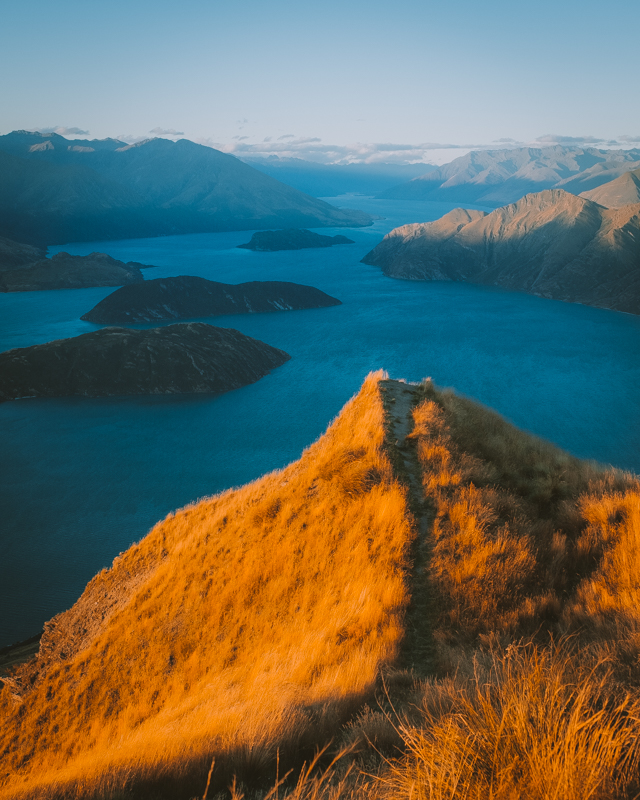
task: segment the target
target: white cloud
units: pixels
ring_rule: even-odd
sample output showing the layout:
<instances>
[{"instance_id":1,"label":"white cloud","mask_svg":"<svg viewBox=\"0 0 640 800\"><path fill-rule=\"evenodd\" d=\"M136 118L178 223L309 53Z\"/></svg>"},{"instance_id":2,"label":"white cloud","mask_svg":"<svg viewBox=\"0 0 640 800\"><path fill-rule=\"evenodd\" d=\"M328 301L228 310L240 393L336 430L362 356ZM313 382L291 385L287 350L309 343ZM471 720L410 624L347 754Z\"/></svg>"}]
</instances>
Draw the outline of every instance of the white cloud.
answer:
<instances>
[{"instance_id":1,"label":"white cloud","mask_svg":"<svg viewBox=\"0 0 640 800\"><path fill-rule=\"evenodd\" d=\"M168 135L169 136L184 136L184 132L173 129L165 129L157 127L149 131L149 133L154 134L158 136Z\"/></svg>"},{"instance_id":2,"label":"white cloud","mask_svg":"<svg viewBox=\"0 0 640 800\"><path fill-rule=\"evenodd\" d=\"M640 143L640 134L636 136L623 135L618 137L619 141L626 143Z\"/></svg>"},{"instance_id":3,"label":"white cloud","mask_svg":"<svg viewBox=\"0 0 640 800\"><path fill-rule=\"evenodd\" d=\"M46 127L35 129L38 132L46 134L54 133L63 136L89 135L89 131L74 127L57 126L55 127Z\"/></svg>"},{"instance_id":4,"label":"white cloud","mask_svg":"<svg viewBox=\"0 0 640 800\"><path fill-rule=\"evenodd\" d=\"M535 139L533 143L545 145L553 145L557 144L562 145L576 146L585 145L604 145L608 146L621 144L618 140L609 140L592 136L570 136L554 134L548 134Z\"/></svg>"}]
</instances>

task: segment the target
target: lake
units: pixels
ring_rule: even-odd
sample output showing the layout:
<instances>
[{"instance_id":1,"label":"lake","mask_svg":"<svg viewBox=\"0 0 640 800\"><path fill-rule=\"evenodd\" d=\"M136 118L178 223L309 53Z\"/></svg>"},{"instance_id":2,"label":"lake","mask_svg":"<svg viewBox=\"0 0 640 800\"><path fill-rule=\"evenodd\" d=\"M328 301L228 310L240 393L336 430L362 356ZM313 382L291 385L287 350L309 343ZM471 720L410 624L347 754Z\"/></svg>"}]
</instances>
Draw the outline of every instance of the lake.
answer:
<instances>
[{"instance_id":1,"label":"lake","mask_svg":"<svg viewBox=\"0 0 640 800\"><path fill-rule=\"evenodd\" d=\"M235 248L250 238L251 232L204 234L127 241L80 243L49 249L79 254L103 250L116 258L158 265L144 274L147 279L185 274L231 283L253 280L284 280L313 285L340 299L344 305L318 310L208 318L207 322L236 329L288 352L293 359L257 383L219 397L182 396L99 399L30 399L0 404L2 482L0 486L0 646L35 634L46 619L72 605L92 576L172 510L203 497L246 482L296 459L323 431L371 370L386 369L392 377L416 381L429 376L496 409L516 424L576 454L640 473L640 317L483 287L442 282L405 282L384 277L380 271L359 261L393 226L435 219L453 208L449 204L384 201L348 196L329 200L336 205L359 208L384 217L369 228L319 230L349 235L356 243L325 249L260 254ZM78 318L114 289L97 289L0 294L0 351L76 335L99 328Z\"/></svg>"}]
</instances>

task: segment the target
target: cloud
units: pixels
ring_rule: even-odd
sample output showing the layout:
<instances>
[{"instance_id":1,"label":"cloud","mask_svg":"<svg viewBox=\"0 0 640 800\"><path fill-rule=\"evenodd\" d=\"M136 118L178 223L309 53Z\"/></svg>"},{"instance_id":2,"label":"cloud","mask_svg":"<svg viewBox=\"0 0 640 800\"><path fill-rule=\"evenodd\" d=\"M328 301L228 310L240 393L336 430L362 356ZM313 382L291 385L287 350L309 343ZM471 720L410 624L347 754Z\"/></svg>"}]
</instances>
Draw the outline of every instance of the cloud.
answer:
<instances>
[{"instance_id":1,"label":"cloud","mask_svg":"<svg viewBox=\"0 0 640 800\"><path fill-rule=\"evenodd\" d=\"M569 136L548 134L537 138L534 141L541 144L566 144L570 145L591 144L600 144L604 143L611 144L616 144L616 140L606 140L606 139L590 136Z\"/></svg>"},{"instance_id":2,"label":"cloud","mask_svg":"<svg viewBox=\"0 0 640 800\"><path fill-rule=\"evenodd\" d=\"M636 136L623 135L618 137L618 138L620 142L629 143L635 143L640 142L640 134Z\"/></svg>"},{"instance_id":3,"label":"cloud","mask_svg":"<svg viewBox=\"0 0 640 800\"><path fill-rule=\"evenodd\" d=\"M176 136L184 136L184 132L173 129L165 129L157 127L149 131L149 133L158 135L159 136L165 135Z\"/></svg>"},{"instance_id":4,"label":"cloud","mask_svg":"<svg viewBox=\"0 0 640 800\"><path fill-rule=\"evenodd\" d=\"M422 163L445 163L458 155L462 155L472 149L478 149L479 145L459 145L436 143L411 144L393 143L357 143L349 145L339 145L325 144L319 137L294 137L290 134L279 137L277 141L269 141L270 137L263 141L255 143L247 141L248 137L233 137L232 144L215 142L210 139L201 139L197 142L244 159L257 158L294 158L324 164L335 164L340 165L370 163L392 163L399 164Z\"/></svg>"},{"instance_id":5,"label":"cloud","mask_svg":"<svg viewBox=\"0 0 640 800\"><path fill-rule=\"evenodd\" d=\"M54 133L62 136L77 135L89 135L89 131L74 127L57 126L55 127L45 127L36 129L38 132L48 134Z\"/></svg>"},{"instance_id":6,"label":"cloud","mask_svg":"<svg viewBox=\"0 0 640 800\"><path fill-rule=\"evenodd\" d=\"M512 138L506 138L501 138L494 140L493 139L494 143L519 144L523 144L522 142L518 142L518 141Z\"/></svg>"}]
</instances>

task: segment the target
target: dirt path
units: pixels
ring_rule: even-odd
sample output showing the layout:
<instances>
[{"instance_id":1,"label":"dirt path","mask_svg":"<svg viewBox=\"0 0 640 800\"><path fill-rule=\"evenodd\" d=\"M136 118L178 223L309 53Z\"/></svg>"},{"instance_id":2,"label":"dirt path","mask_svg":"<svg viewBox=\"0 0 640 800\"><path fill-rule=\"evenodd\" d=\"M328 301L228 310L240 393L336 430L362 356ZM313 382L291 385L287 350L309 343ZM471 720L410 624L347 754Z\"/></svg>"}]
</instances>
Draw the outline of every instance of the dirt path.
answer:
<instances>
[{"instance_id":1,"label":"dirt path","mask_svg":"<svg viewBox=\"0 0 640 800\"><path fill-rule=\"evenodd\" d=\"M389 441L395 452L399 476L408 487L410 508L416 520L417 534L413 552L412 599L407 614L407 632L401 659L402 666L412 669L419 677L433 673L433 657L434 649L432 635L433 599L429 590L426 573L430 558L432 529L434 518L433 508L424 499L420 469L414 440L406 438L414 428L412 411L419 399L417 385L394 380L383 380L380 384L390 425Z\"/></svg>"}]
</instances>

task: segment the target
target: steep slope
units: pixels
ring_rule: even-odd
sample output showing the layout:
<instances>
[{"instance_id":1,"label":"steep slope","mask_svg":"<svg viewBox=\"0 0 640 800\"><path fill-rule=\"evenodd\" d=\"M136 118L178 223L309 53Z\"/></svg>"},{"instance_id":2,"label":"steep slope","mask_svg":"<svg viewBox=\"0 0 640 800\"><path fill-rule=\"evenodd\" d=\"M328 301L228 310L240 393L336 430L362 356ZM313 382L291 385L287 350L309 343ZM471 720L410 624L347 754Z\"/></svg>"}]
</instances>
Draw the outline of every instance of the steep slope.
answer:
<instances>
[{"instance_id":1,"label":"steep slope","mask_svg":"<svg viewBox=\"0 0 640 800\"><path fill-rule=\"evenodd\" d=\"M9 214L0 231L18 238L59 243L73 239L110 238L224 230L244 230L275 227L334 227L370 225L371 218L362 212L341 210L289 187L228 155L184 139L177 142L154 138L132 146L115 140L70 142L62 137L17 131L0 137L0 209ZM84 196L85 206L77 207L78 195Z\"/></svg>"},{"instance_id":2,"label":"steep slope","mask_svg":"<svg viewBox=\"0 0 640 800\"><path fill-rule=\"evenodd\" d=\"M290 359L287 353L232 329L218 328L202 323L183 323L149 330L135 330L112 327L70 338L24 348L18 348L0 353L0 401L29 397L54 397L78 395L90 397L146 394L203 393L219 394L257 381L271 370Z\"/></svg>"},{"instance_id":3,"label":"steep slope","mask_svg":"<svg viewBox=\"0 0 640 800\"><path fill-rule=\"evenodd\" d=\"M149 266L132 262L124 263L103 253L94 252L86 256L73 256L65 252L59 252L48 258L41 259L17 269L0 272L0 292L32 291L103 286L119 286L144 281L140 268Z\"/></svg>"},{"instance_id":4,"label":"steep slope","mask_svg":"<svg viewBox=\"0 0 640 800\"><path fill-rule=\"evenodd\" d=\"M582 193L581 196L608 208L617 208L627 205L640 203L640 169L627 172L614 180L606 183L599 187Z\"/></svg>"},{"instance_id":5,"label":"steep slope","mask_svg":"<svg viewBox=\"0 0 640 800\"><path fill-rule=\"evenodd\" d=\"M203 278L191 276L179 276L145 281L141 285L123 287L102 300L93 309L82 316L83 320L103 324L123 324L242 313L271 312L325 307L340 305L340 301L313 287L287 282L257 281L234 285L210 281Z\"/></svg>"},{"instance_id":6,"label":"steep slope","mask_svg":"<svg viewBox=\"0 0 640 800\"><path fill-rule=\"evenodd\" d=\"M189 796L202 791L200 780L214 754L220 770L256 768L275 757L276 748L292 749L321 738L372 686L382 667L397 658L402 631L413 528L404 490L394 476L385 443L385 418L377 376L372 376L327 431L295 464L251 484L202 501L169 516L89 584L76 605L47 624L37 659L7 681L0 695L0 798L101 794L127 784L177 779L194 769L198 780Z\"/></svg>"},{"instance_id":7,"label":"steep slope","mask_svg":"<svg viewBox=\"0 0 640 800\"><path fill-rule=\"evenodd\" d=\"M338 788L316 783L285 796L317 798L459 797L534 798L562 795L566 800L632 798L640 753L640 701L624 693L639 680L640 483L634 477L577 459L517 429L486 408L426 382L412 385L372 375L324 435L288 468L170 515L89 584L76 605L46 625L38 656L5 681L0 697L1 798L114 797L126 790L138 797L201 797L211 759L216 758L212 789L225 787L231 774L276 776L278 759L337 733L349 747L389 739L408 748L382 764L379 782L365 761L366 780L353 787L339 773ZM383 669L387 696L403 714L398 723L367 706L339 733L339 722L365 698ZM571 632L573 651L558 652L551 640ZM411 672L389 672L393 663ZM605 672L603 656L616 672Z\"/></svg>"},{"instance_id":8,"label":"steep slope","mask_svg":"<svg viewBox=\"0 0 640 800\"><path fill-rule=\"evenodd\" d=\"M457 209L434 223L405 225L390 232L377 247L363 258L362 262L381 267L388 276L417 280L451 280L490 284L551 298L640 314L640 204L608 210L588 200L571 195L561 190L548 190L524 197L520 201L487 214Z\"/></svg>"},{"instance_id":9,"label":"steep slope","mask_svg":"<svg viewBox=\"0 0 640 800\"><path fill-rule=\"evenodd\" d=\"M542 148L521 148L491 151L473 151L429 173L380 194L381 198L405 200L429 200L497 206L515 202L526 194L559 187L576 195L617 178L626 171L640 166L640 150L612 151L555 146Z\"/></svg>"}]
</instances>

